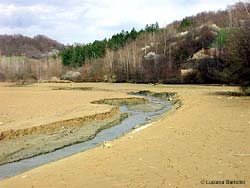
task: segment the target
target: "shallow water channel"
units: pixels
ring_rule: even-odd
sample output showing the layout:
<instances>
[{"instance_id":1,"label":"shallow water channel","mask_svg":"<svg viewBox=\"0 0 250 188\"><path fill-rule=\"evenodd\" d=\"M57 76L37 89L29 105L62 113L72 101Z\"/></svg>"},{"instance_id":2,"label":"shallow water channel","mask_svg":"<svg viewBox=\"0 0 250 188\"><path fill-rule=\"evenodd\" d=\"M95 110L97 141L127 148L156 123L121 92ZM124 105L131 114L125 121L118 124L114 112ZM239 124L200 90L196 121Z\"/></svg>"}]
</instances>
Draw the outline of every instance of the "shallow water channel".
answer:
<instances>
[{"instance_id":1,"label":"shallow water channel","mask_svg":"<svg viewBox=\"0 0 250 188\"><path fill-rule=\"evenodd\" d=\"M130 131L139 125L145 124L145 123L169 110L171 106L171 104L165 100L153 97L144 97L149 100L149 104L145 105L146 106L141 105L127 106L120 106L120 110L124 113L128 113L129 117L124 120L119 124L110 128L103 130L99 133L91 140L81 143L73 145L57 150L53 152L37 156L27 159L16 162L11 163L0 166L0 179L3 179L14 176L21 173L39 166L73 155L90 149L95 147L101 144L105 141L110 141L115 139Z\"/></svg>"}]
</instances>

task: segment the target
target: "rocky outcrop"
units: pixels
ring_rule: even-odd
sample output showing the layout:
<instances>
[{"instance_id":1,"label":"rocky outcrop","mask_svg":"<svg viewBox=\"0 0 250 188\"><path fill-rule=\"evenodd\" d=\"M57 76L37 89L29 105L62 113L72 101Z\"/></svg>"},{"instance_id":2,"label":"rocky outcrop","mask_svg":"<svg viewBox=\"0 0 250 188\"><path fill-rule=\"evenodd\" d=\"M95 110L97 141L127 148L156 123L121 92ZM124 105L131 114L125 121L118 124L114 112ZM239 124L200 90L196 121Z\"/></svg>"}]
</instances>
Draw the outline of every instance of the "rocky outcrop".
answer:
<instances>
[{"instance_id":1,"label":"rocky outcrop","mask_svg":"<svg viewBox=\"0 0 250 188\"><path fill-rule=\"evenodd\" d=\"M67 73L61 76L62 81L63 80L67 80L75 82L77 82L81 81L81 73L80 72L68 71Z\"/></svg>"}]
</instances>

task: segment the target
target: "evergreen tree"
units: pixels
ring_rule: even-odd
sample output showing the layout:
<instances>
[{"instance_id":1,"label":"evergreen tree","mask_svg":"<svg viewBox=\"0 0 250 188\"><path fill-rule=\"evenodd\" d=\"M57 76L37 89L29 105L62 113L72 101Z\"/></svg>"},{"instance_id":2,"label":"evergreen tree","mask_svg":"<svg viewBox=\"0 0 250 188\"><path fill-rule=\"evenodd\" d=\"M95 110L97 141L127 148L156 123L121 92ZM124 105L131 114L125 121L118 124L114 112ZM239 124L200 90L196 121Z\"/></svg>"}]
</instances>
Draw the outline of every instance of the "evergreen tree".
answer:
<instances>
[{"instance_id":1,"label":"evergreen tree","mask_svg":"<svg viewBox=\"0 0 250 188\"><path fill-rule=\"evenodd\" d=\"M80 46L81 45L73 46L69 46L64 49L61 53L62 62L64 66L67 66L78 67L83 65L87 59L95 59L104 57L105 55L106 48L108 48L112 50L117 50L124 47L128 41L129 40L135 40L141 33L146 32L154 32L159 31L159 25L156 21L156 24L146 25L145 29L140 30L139 32L134 28L129 32L123 30L119 33L112 36L109 40L105 39L101 41L96 40L92 43L86 45Z\"/></svg>"}]
</instances>

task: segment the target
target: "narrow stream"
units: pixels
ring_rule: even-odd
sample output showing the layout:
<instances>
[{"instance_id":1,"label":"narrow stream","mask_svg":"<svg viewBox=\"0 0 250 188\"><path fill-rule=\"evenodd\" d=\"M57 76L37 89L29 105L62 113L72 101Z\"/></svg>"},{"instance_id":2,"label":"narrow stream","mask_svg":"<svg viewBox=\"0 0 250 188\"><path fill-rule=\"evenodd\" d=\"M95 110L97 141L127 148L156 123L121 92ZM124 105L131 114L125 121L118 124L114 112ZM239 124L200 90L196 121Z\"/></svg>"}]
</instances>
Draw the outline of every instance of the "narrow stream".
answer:
<instances>
[{"instance_id":1,"label":"narrow stream","mask_svg":"<svg viewBox=\"0 0 250 188\"><path fill-rule=\"evenodd\" d=\"M130 131L137 126L145 123L149 120L158 116L169 110L171 106L167 101L158 98L150 97L144 97L149 100L151 106L161 106L155 111L146 111L130 108L127 106L120 106L120 110L125 113L129 113L129 117L116 126L103 130L99 133L91 140L82 143L69 146L59 150L54 151L54 152L42 155L12 163L7 164L0 166L0 180L3 179L14 176L21 173L39 166L46 164L50 162L56 161L69 156L88 150L97 146L101 144L105 141L110 141L115 139Z\"/></svg>"}]
</instances>

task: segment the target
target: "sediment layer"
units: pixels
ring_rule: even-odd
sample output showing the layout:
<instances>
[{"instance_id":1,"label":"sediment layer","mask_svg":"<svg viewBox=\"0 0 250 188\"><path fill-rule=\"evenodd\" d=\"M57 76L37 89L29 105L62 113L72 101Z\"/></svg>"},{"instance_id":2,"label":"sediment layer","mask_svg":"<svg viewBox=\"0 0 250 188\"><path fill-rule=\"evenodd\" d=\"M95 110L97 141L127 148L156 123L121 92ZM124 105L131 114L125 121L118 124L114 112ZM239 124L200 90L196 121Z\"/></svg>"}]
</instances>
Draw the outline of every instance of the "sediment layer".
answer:
<instances>
[{"instance_id":1,"label":"sediment layer","mask_svg":"<svg viewBox=\"0 0 250 188\"><path fill-rule=\"evenodd\" d=\"M214 177L222 181L225 177L232 180L240 179L245 180L250 179L250 168L249 170L250 159L248 156L250 149L249 145L250 139L249 112L250 101L248 97L237 97L213 93L218 92L232 92L237 91L237 87L176 85L164 86L158 86L123 84L87 84L96 87L117 90L117 88L127 90L149 89L156 92L176 92L183 104L179 110L164 117L152 126L139 132L129 134L112 142L112 148L106 149L101 147L78 154L70 157L32 170L6 180L0 181L0 186L5 188L28 187L41 188L39 187L54 188L81 187L90 187L94 188L101 187L176 187L182 188L191 187L211 187L200 184L201 180L209 180L209 177Z\"/></svg>"},{"instance_id":2,"label":"sediment layer","mask_svg":"<svg viewBox=\"0 0 250 188\"><path fill-rule=\"evenodd\" d=\"M119 112L119 108L117 107L113 107L109 112L101 113L96 114L83 117L76 118L72 119L54 122L49 124L43 125L38 126L24 129L12 130L8 130L0 133L0 141L18 138L29 135L38 134L42 134L55 131L64 127L64 128L71 127L71 128L76 127L82 126L83 123L87 121L96 120L102 120L106 118L110 117Z\"/></svg>"},{"instance_id":3,"label":"sediment layer","mask_svg":"<svg viewBox=\"0 0 250 188\"><path fill-rule=\"evenodd\" d=\"M33 129L33 132L26 131L24 135L23 132L18 132L19 135L17 137L10 139L10 138L0 141L0 165L21 160L43 154L55 151L64 147L83 142L87 141L95 137L95 135L104 129L106 129L118 124L129 116L125 113L120 113L117 108L113 108L109 113L98 114L94 116L69 120L62 122L54 124L52 130L50 127L46 127L46 130L40 129Z\"/></svg>"},{"instance_id":4,"label":"sediment layer","mask_svg":"<svg viewBox=\"0 0 250 188\"><path fill-rule=\"evenodd\" d=\"M92 102L98 104L106 104L115 106L110 111L87 116L83 117L75 118L67 120L54 122L52 123L28 128L16 130L9 130L5 131L0 134L0 165L7 163L13 162L43 154L55 151L64 147L78 143L84 142L94 138L96 134L105 129L109 128L118 124L129 116L125 113L121 113L118 106L125 105L144 104L148 102L145 98L115 98L113 99L105 99Z\"/></svg>"},{"instance_id":5,"label":"sediment layer","mask_svg":"<svg viewBox=\"0 0 250 188\"><path fill-rule=\"evenodd\" d=\"M132 105L145 104L149 102L147 99L143 98L140 98L133 97L129 98L120 98L104 99L92 102L94 104L106 104L114 106L128 105Z\"/></svg>"}]
</instances>

